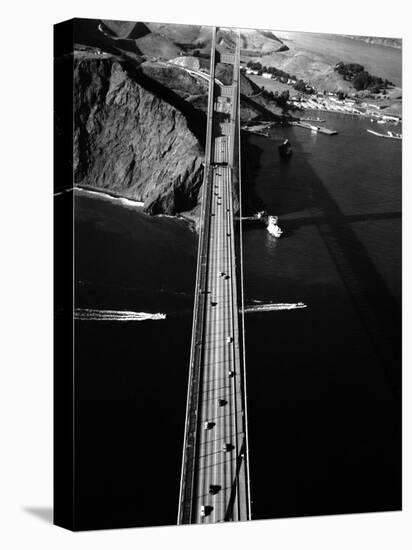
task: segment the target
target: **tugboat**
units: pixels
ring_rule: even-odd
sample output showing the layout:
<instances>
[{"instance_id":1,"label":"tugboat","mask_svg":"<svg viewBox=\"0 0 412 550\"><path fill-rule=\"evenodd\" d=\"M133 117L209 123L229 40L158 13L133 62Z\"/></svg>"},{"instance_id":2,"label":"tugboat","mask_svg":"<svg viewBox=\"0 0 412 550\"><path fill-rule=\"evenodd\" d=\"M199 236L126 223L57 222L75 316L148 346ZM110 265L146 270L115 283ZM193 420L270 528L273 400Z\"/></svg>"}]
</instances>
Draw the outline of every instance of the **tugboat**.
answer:
<instances>
[{"instance_id":1,"label":"tugboat","mask_svg":"<svg viewBox=\"0 0 412 550\"><path fill-rule=\"evenodd\" d=\"M272 235L278 238L282 235L283 231L281 229L278 225L278 217L276 216L270 215L268 216L267 225L267 231Z\"/></svg>"},{"instance_id":2,"label":"tugboat","mask_svg":"<svg viewBox=\"0 0 412 550\"><path fill-rule=\"evenodd\" d=\"M289 158L292 154L292 148L290 143L288 139L285 139L283 143L278 146L279 153L282 158Z\"/></svg>"}]
</instances>

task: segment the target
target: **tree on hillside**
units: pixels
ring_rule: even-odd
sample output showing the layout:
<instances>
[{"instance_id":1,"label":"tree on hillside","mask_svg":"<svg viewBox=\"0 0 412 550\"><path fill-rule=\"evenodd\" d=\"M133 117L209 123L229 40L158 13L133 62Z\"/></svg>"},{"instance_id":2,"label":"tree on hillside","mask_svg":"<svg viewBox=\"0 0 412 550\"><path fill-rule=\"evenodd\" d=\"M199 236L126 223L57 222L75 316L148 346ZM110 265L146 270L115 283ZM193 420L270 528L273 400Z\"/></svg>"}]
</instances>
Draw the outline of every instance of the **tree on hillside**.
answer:
<instances>
[{"instance_id":1,"label":"tree on hillside","mask_svg":"<svg viewBox=\"0 0 412 550\"><path fill-rule=\"evenodd\" d=\"M368 72L364 71L362 71L355 76L352 83L354 87L357 91L364 90L369 87L370 81L370 76Z\"/></svg>"},{"instance_id":2,"label":"tree on hillside","mask_svg":"<svg viewBox=\"0 0 412 550\"><path fill-rule=\"evenodd\" d=\"M281 93L278 97L277 101L280 106L285 107L290 97L289 90L285 90L281 92Z\"/></svg>"},{"instance_id":3,"label":"tree on hillside","mask_svg":"<svg viewBox=\"0 0 412 550\"><path fill-rule=\"evenodd\" d=\"M299 79L295 85L294 84L294 89L301 92L306 92L306 85L304 81L300 79L300 81Z\"/></svg>"}]
</instances>

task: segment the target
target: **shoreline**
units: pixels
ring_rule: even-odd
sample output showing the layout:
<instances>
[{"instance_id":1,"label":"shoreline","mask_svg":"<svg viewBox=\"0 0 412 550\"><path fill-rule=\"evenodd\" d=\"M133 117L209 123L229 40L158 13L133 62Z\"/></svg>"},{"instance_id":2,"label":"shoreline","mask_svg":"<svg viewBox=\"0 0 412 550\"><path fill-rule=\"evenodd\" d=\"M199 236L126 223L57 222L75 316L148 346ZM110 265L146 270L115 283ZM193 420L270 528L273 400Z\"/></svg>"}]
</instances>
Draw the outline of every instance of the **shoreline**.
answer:
<instances>
[{"instance_id":1,"label":"shoreline","mask_svg":"<svg viewBox=\"0 0 412 550\"><path fill-rule=\"evenodd\" d=\"M190 230L199 233L200 225L200 219L194 214L190 215L192 211L180 213L174 215L164 214L157 214L153 215L149 214L143 210L144 202L130 199L114 192L108 192L92 186L82 185L74 185L73 187L61 191L54 194L54 196L59 196L70 191L87 193L91 195L97 196L103 199L107 199L114 203L120 203L121 206L136 208L143 214L151 218L159 218L164 217L172 219L185 221L188 225Z\"/></svg>"},{"instance_id":2,"label":"shoreline","mask_svg":"<svg viewBox=\"0 0 412 550\"><path fill-rule=\"evenodd\" d=\"M324 99L320 101L316 98L307 98L302 100L290 100L290 104L302 112L309 111L329 112L339 114L346 114L350 115L376 119L394 123L402 123L402 115L387 109L391 109L391 105L387 106L387 108L380 109L377 104L368 104L368 102L347 104L343 101ZM399 102L400 107L400 111L402 114L402 102Z\"/></svg>"},{"instance_id":3,"label":"shoreline","mask_svg":"<svg viewBox=\"0 0 412 550\"><path fill-rule=\"evenodd\" d=\"M75 191L86 192L108 198L120 201L125 205L129 205L135 207L143 208L144 202L129 198L122 195L113 191L108 190L104 190L93 186L85 185L74 185L72 189Z\"/></svg>"},{"instance_id":4,"label":"shoreline","mask_svg":"<svg viewBox=\"0 0 412 550\"><path fill-rule=\"evenodd\" d=\"M116 199L126 201L134 206L139 207L143 207L145 202L134 200L111 191L103 190L99 188L93 186L83 185L73 185L72 187L63 189L59 191L54 192L53 196L56 197L60 196L66 193L78 191L82 192L86 192L104 197L111 199Z\"/></svg>"},{"instance_id":5,"label":"shoreline","mask_svg":"<svg viewBox=\"0 0 412 550\"><path fill-rule=\"evenodd\" d=\"M377 120L385 120L385 117L390 116L388 117L393 117L398 119L397 121L389 119L385 122L400 123L402 123L402 119L396 115L380 115L371 113L367 114L365 113L353 112L335 109L330 109L323 107L304 107L301 111L315 111L331 113L369 118L374 118Z\"/></svg>"}]
</instances>

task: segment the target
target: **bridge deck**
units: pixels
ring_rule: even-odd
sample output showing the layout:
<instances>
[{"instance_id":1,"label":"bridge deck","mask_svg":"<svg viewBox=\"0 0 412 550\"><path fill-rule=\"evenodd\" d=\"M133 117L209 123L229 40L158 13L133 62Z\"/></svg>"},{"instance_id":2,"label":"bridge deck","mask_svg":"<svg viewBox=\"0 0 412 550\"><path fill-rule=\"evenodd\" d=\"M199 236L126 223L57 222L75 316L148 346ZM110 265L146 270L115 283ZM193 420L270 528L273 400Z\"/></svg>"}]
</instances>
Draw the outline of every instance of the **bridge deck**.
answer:
<instances>
[{"instance_id":1,"label":"bridge deck","mask_svg":"<svg viewBox=\"0 0 412 550\"><path fill-rule=\"evenodd\" d=\"M189 384L187 416L179 509L179 523L213 523L223 521L235 521L249 519L250 504L246 463L246 441L243 388L242 379L243 375L240 346L241 340L239 332L233 214L232 182L235 134L237 79L229 103L231 110L230 117L225 117L214 96L216 85L211 85L212 95L209 99L208 126L205 166L205 176L203 193L202 226L199 247L197 292L193 330L191 370ZM211 65L211 77L214 81L213 59ZM239 55L234 56L237 65ZM215 112L221 113L215 119Z\"/></svg>"}]
</instances>

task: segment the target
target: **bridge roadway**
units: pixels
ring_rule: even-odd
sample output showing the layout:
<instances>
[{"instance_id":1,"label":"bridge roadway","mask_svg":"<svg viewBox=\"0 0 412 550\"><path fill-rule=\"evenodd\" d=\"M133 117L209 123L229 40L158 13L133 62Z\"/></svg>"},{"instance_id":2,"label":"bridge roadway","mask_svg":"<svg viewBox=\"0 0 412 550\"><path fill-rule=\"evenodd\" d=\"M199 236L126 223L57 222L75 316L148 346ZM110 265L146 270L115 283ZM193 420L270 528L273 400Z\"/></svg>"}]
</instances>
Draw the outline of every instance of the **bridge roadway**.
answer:
<instances>
[{"instance_id":1,"label":"bridge roadway","mask_svg":"<svg viewBox=\"0 0 412 550\"><path fill-rule=\"evenodd\" d=\"M225 102L230 101L230 109L221 109L222 96L216 97L221 90L215 81L215 31L214 29L211 59L208 116L202 208L192 340L192 344L179 506L178 523L212 523L224 521L238 521L250 519L250 499L248 470L247 421L245 407L244 365L242 361L241 336L237 295L235 245L233 213L232 180L234 165L238 109L239 45L234 56L232 94L225 88Z\"/></svg>"}]
</instances>

